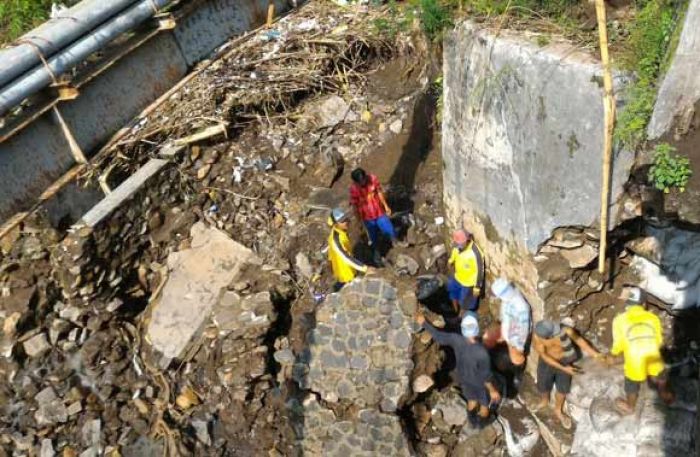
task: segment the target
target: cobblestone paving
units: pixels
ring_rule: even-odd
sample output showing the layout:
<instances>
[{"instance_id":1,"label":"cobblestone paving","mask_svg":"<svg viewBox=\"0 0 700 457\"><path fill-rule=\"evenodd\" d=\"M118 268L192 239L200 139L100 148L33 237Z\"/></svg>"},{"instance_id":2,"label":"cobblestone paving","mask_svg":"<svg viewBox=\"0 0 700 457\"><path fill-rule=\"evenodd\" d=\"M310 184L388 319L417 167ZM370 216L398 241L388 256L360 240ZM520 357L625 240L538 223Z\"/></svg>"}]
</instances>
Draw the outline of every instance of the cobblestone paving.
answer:
<instances>
[{"instance_id":1,"label":"cobblestone paving","mask_svg":"<svg viewBox=\"0 0 700 457\"><path fill-rule=\"evenodd\" d=\"M403 314L398 303L396 289L384 280L376 278L366 278L347 285L341 292L330 295L317 311L317 326L309 332L308 372L297 379L302 388L309 389L330 406L353 404L353 408L347 408L343 418L337 418L332 410L322 406L312 394L304 404L304 430L303 448L311 455L409 455L409 449L398 418L395 413L401 397L409 388L409 378L413 365L411 358L412 335L415 329L414 323Z\"/></svg>"}]
</instances>

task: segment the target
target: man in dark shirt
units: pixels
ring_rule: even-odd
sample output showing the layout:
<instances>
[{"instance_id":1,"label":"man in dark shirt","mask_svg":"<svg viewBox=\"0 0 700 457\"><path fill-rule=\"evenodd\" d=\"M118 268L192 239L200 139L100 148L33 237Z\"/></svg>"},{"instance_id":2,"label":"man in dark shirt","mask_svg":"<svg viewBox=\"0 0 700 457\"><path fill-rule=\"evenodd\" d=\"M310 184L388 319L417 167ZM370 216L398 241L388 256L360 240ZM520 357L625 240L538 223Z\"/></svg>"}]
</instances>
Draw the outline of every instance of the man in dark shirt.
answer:
<instances>
[{"instance_id":1,"label":"man in dark shirt","mask_svg":"<svg viewBox=\"0 0 700 457\"><path fill-rule=\"evenodd\" d=\"M417 313L416 322L424 327L439 345L452 347L456 360L456 367L458 380L463 397L467 400L467 407L469 419L472 424L480 429L489 423L490 404L499 402L502 397L494 385L489 355L487 351L477 339L479 332L479 327L477 319L473 314L469 313L461 320L461 334L442 331L436 328L426 321L422 313Z\"/></svg>"}]
</instances>

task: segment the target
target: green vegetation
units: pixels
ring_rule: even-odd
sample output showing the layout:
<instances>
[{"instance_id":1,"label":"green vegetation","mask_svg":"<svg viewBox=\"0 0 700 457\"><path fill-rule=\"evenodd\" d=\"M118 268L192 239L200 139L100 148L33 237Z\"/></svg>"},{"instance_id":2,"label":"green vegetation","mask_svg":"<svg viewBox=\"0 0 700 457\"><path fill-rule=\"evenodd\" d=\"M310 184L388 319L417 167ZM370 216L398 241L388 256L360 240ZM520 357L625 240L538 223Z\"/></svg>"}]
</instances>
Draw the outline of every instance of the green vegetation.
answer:
<instances>
[{"instance_id":1,"label":"green vegetation","mask_svg":"<svg viewBox=\"0 0 700 457\"><path fill-rule=\"evenodd\" d=\"M658 88L658 84L672 41L678 18L677 11L679 4L670 0L647 0L643 4L629 30L630 33L626 49L622 54L620 59L623 69L635 72L638 80L628 88L626 95L627 101L625 108L618 117L616 129L616 139L628 148L634 150L640 147L646 139L646 128L652 114Z\"/></svg>"},{"instance_id":2,"label":"green vegetation","mask_svg":"<svg viewBox=\"0 0 700 457\"><path fill-rule=\"evenodd\" d=\"M418 13L423 31L425 32L429 39L436 41L441 39L445 29L453 26L454 3L442 2L439 0L415 0L410 2L417 7Z\"/></svg>"},{"instance_id":3,"label":"green vegetation","mask_svg":"<svg viewBox=\"0 0 700 457\"><path fill-rule=\"evenodd\" d=\"M395 0L390 0L388 3L389 13L387 18L379 18L375 19L373 24L377 32L390 38L393 39L400 33L404 33L408 31L414 19L414 14L413 9L407 8L399 8L397 5Z\"/></svg>"},{"instance_id":4,"label":"green vegetation","mask_svg":"<svg viewBox=\"0 0 700 457\"><path fill-rule=\"evenodd\" d=\"M463 0L463 4L474 14L490 16L501 15L505 13L527 17L533 15L542 17L545 16L552 18L559 17L561 18L568 17L572 7L576 6L581 2L578 0Z\"/></svg>"},{"instance_id":5,"label":"green vegetation","mask_svg":"<svg viewBox=\"0 0 700 457\"><path fill-rule=\"evenodd\" d=\"M438 125L442 124L444 101L443 76L441 75L435 79L432 85L433 94L437 94L435 119Z\"/></svg>"},{"instance_id":6,"label":"green vegetation","mask_svg":"<svg viewBox=\"0 0 700 457\"><path fill-rule=\"evenodd\" d=\"M677 188L680 192L684 192L687 184L692 175L692 171L690 167L690 162L688 158L674 153L676 149L668 144L662 143L655 147L653 158L653 163L649 171L648 177L651 182L657 189L662 190L667 194L673 188Z\"/></svg>"},{"instance_id":7,"label":"green vegetation","mask_svg":"<svg viewBox=\"0 0 700 457\"><path fill-rule=\"evenodd\" d=\"M51 8L52 0L2 0L0 3L0 44L11 42L26 32L39 25L48 18Z\"/></svg>"}]
</instances>

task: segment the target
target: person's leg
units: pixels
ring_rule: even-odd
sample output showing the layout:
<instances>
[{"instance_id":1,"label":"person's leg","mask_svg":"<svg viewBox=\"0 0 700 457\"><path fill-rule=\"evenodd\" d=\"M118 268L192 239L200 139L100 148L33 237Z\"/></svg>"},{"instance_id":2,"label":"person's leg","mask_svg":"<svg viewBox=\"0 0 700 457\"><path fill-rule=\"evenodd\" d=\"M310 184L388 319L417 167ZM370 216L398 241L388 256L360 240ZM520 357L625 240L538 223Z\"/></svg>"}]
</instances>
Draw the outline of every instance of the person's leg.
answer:
<instances>
[{"instance_id":1,"label":"person's leg","mask_svg":"<svg viewBox=\"0 0 700 457\"><path fill-rule=\"evenodd\" d=\"M571 429L572 425L572 420L564 410L564 407L567 394L570 392L572 377L568 374L557 370L555 376L555 385L557 391L555 395L555 414L564 428L567 430Z\"/></svg>"},{"instance_id":2,"label":"person's leg","mask_svg":"<svg viewBox=\"0 0 700 457\"><path fill-rule=\"evenodd\" d=\"M379 231L380 231L377 219L372 220L364 221L372 252L372 262L378 267L382 267L383 263L379 249L378 240L379 242Z\"/></svg>"},{"instance_id":3,"label":"person's leg","mask_svg":"<svg viewBox=\"0 0 700 457\"><path fill-rule=\"evenodd\" d=\"M397 235L395 229L391 220L387 215L384 215L379 217L376 221L380 231L383 235L390 239L393 245L397 245L401 247L407 247L406 243L398 241Z\"/></svg>"},{"instance_id":4,"label":"person's leg","mask_svg":"<svg viewBox=\"0 0 700 457\"><path fill-rule=\"evenodd\" d=\"M536 407L535 411L541 410L547 407L549 403L551 392L554 382L554 376L553 369L540 358L538 361L537 372L537 388L540 395L540 401Z\"/></svg>"},{"instance_id":5,"label":"person's leg","mask_svg":"<svg viewBox=\"0 0 700 457\"><path fill-rule=\"evenodd\" d=\"M647 372L649 381L654 385L661 399L668 405L669 405L675 401L675 395L670 387L667 375L663 361L659 359L656 359L647 364Z\"/></svg>"},{"instance_id":6,"label":"person's leg","mask_svg":"<svg viewBox=\"0 0 700 457\"><path fill-rule=\"evenodd\" d=\"M572 422L570 417L564 412L564 407L566 398L566 394L561 393L557 391L555 394L555 407L554 412L561 424L566 430L570 430L572 426Z\"/></svg>"},{"instance_id":7,"label":"person's leg","mask_svg":"<svg viewBox=\"0 0 700 457\"><path fill-rule=\"evenodd\" d=\"M363 222L365 226L371 247L374 249L378 241L379 229L376 218L373 220L366 220Z\"/></svg>"},{"instance_id":8,"label":"person's leg","mask_svg":"<svg viewBox=\"0 0 700 457\"><path fill-rule=\"evenodd\" d=\"M481 386L479 394L480 399L479 402L479 407L478 428L483 428L490 424L494 417L491 413L491 399L489 393L484 386ZM494 405L494 415L496 411L497 405Z\"/></svg>"},{"instance_id":9,"label":"person's leg","mask_svg":"<svg viewBox=\"0 0 700 457\"><path fill-rule=\"evenodd\" d=\"M478 310L479 302L479 296L474 293L474 287L467 287L463 299L463 304L464 308L468 311L476 312Z\"/></svg>"},{"instance_id":10,"label":"person's leg","mask_svg":"<svg viewBox=\"0 0 700 457\"><path fill-rule=\"evenodd\" d=\"M333 285L333 290L334 292L338 292L340 290L344 287L345 283L338 281Z\"/></svg>"},{"instance_id":11,"label":"person's leg","mask_svg":"<svg viewBox=\"0 0 700 457\"><path fill-rule=\"evenodd\" d=\"M659 376L657 377L650 377L650 379L655 386L657 390L660 397L664 403L668 405L672 404L675 400L675 395L672 389L670 388L668 380L665 376Z\"/></svg>"},{"instance_id":12,"label":"person's leg","mask_svg":"<svg viewBox=\"0 0 700 457\"><path fill-rule=\"evenodd\" d=\"M472 390L470 386L462 383L460 386L460 390L463 398L466 400L467 408L467 413L468 419L473 428L478 425L478 415L479 407L478 402L473 394Z\"/></svg>"},{"instance_id":13,"label":"person's leg","mask_svg":"<svg viewBox=\"0 0 700 457\"><path fill-rule=\"evenodd\" d=\"M620 398L616 400L616 405L619 411L624 414L627 415L634 413L638 397L639 391L641 387L641 382L633 381L626 377L625 376L624 385L624 389L626 397L625 399Z\"/></svg>"},{"instance_id":14,"label":"person's leg","mask_svg":"<svg viewBox=\"0 0 700 457\"><path fill-rule=\"evenodd\" d=\"M556 394L554 396L554 414L557 418L563 427L567 430L571 430L571 418L564 410L564 405L566 402L566 396L571 390L571 375L564 373L563 371L555 370L554 380L554 384L557 390Z\"/></svg>"},{"instance_id":15,"label":"person's leg","mask_svg":"<svg viewBox=\"0 0 700 457\"><path fill-rule=\"evenodd\" d=\"M460 314L460 301L462 297L463 291L463 287L452 275L448 280L447 287L448 295L456 314Z\"/></svg>"}]
</instances>

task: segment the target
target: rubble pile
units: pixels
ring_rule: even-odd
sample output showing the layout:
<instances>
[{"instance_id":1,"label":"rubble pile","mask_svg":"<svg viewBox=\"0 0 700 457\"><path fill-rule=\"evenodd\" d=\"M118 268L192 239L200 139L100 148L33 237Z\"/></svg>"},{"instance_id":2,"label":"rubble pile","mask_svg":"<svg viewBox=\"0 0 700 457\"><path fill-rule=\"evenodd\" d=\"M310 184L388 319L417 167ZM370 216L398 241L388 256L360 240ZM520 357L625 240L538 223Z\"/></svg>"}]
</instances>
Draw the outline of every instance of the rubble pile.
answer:
<instances>
[{"instance_id":1,"label":"rubble pile","mask_svg":"<svg viewBox=\"0 0 700 457\"><path fill-rule=\"evenodd\" d=\"M696 232L670 227L648 227L646 237L635 240L627 244L628 249L634 254L631 264L642 280L640 285L651 294L670 304L675 311L700 307L700 235Z\"/></svg>"},{"instance_id":2,"label":"rubble pile","mask_svg":"<svg viewBox=\"0 0 700 457\"><path fill-rule=\"evenodd\" d=\"M401 44L378 33L369 23L382 11L361 15L319 2L244 40L244 45L202 73L140 123L92 169L93 175L110 169L113 177L125 176L157 155L172 162L140 186L129 198L99 217L97 224L78 224L66 234L33 228L29 222L4 241L0 270L3 304L2 406L0 448L10 455L176 455L210 455L234 449L243 455L291 455L301 446L297 410L289 379L299 380L316 369L296 335L305 333L314 320L315 303L307 293L311 283L320 290L327 281L325 245L328 201L347 199L347 189L327 189L347 162L359 162L365 153L391 140L406 125L417 95L428 84L420 64L405 65L406 83L390 92L373 89L372 74L386 59L402 52ZM147 329L160 318L167 287L178 268L166 260L198 247L191 228L203 225L229 237L252 252L250 259L220 291L196 288L207 295L206 303L178 355L163 356ZM371 402L353 396L338 400L337 408L320 399L323 410L338 414L338 427L344 429L345 409L357 403L365 413L353 420L353 429L382 434L383 439L367 439L358 446L367 448L384 442L407 447L399 417L394 412L407 388L410 371L410 323L392 300L391 342L374 342L395 355L386 375L393 380ZM439 200L439 186L435 183L433 202L420 208L421 227L416 238L438 244L434 220ZM228 123L228 129L210 129L222 122ZM325 191L332 199L315 199ZM342 390L338 377L332 389Z\"/></svg>"},{"instance_id":3,"label":"rubble pile","mask_svg":"<svg viewBox=\"0 0 700 457\"><path fill-rule=\"evenodd\" d=\"M399 37L389 37L372 25L375 19L387 16L384 9L371 9L361 14L352 9L343 9L326 2L311 2L290 16L283 18L270 29L261 31L239 43L222 57L203 71L196 79L175 94L153 115L138 121L128 136L116 145L119 156L115 162L131 167L154 149L153 145L163 143L209 126L222 125L238 130L250 123L274 122L277 117L294 117L293 109L300 100L311 94L334 92L347 92L348 84L355 84L365 79L364 72L370 69L373 61L384 60L409 48L411 43ZM97 159L97 165L110 166L115 164L114 150Z\"/></svg>"},{"instance_id":4,"label":"rubble pile","mask_svg":"<svg viewBox=\"0 0 700 457\"><path fill-rule=\"evenodd\" d=\"M601 457L625 455L634 456L646 456L683 455L692 454L695 446L693 442L698 390L698 381L690 379L676 385L677 400L670 406L664 405L655 393L646 387L642 390L636 413L629 416L622 416L614 407L614 400L623 396L623 377L619 367L605 367L589 362L584 367L584 373L574 377L571 393L568 398L570 411L577 424L571 451L573 456L592 456Z\"/></svg>"}]
</instances>

